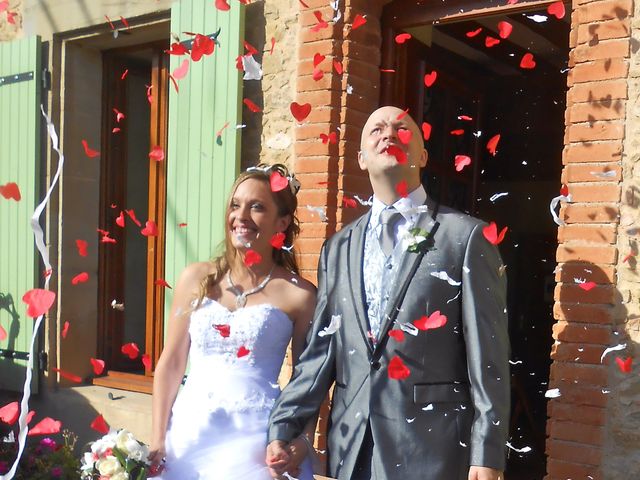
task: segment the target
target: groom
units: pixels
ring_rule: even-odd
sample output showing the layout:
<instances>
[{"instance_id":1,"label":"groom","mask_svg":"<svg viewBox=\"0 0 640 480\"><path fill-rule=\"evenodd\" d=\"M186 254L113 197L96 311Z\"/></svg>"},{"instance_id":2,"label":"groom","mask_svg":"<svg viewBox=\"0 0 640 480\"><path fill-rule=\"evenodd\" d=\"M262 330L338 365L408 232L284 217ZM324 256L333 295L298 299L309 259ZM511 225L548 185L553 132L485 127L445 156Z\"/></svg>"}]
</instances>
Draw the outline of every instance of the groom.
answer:
<instances>
[{"instance_id":1,"label":"groom","mask_svg":"<svg viewBox=\"0 0 640 480\"><path fill-rule=\"evenodd\" d=\"M316 414L331 385L335 382L328 435L328 475L343 480L501 480L510 406L506 296L506 279L498 251L483 235L484 222L446 207L436 205L426 194L420 180L420 170L426 165L427 155L418 126L403 110L387 106L374 111L367 121L362 133L358 165L368 173L374 194L372 210L331 237L322 248L318 270L318 298L314 322L293 377L276 402L270 417L267 459L287 458L286 446ZM286 469L286 460L271 465L271 474L276 477Z\"/></svg>"}]
</instances>

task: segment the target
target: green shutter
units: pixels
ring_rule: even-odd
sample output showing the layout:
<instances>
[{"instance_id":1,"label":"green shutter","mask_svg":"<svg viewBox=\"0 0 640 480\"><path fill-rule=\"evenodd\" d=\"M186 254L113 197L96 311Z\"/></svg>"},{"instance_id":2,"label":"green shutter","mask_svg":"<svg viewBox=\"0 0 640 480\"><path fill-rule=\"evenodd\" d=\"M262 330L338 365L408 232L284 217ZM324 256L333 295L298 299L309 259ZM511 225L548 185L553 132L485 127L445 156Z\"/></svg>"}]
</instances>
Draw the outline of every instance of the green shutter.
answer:
<instances>
[{"instance_id":1,"label":"green shutter","mask_svg":"<svg viewBox=\"0 0 640 480\"><path fill-rule=\"evenodd\" d=\"M237 1L230 2L231 10L222 12L216 9L212 0L183 0L172 7L171 31L183 41L193 38L184 31L208 35L220 31L214 53L190 64L187 76L179 81L179 94L171 87L169 102L169 128L168 149L165 278L175 281L186 264L210 258L215 248L224 238L223 226L226 196L239 170L240 160L240 131L235 127L242 122L242 74L235 66L236 57L243 53L244 23L244 6ZM188 56L172 56L170 67L172 73ZM228 122L228 126L222 134L222 145L216 144L216 133ZM172 299L172 292L168 291L166 297L165 322L168 317L168 309ZM179 223L187 223L187 227L179 227Z\"/></svg>"},{"instance_id":2,"label":"green shutter","mask_svg":"<svg viewBox=\"0 0 640 480\"><path fill-rule=\"evenodd\" d=\"M17 351L19 356L29 351L34 322L32 318L26 316L26 309L21 297L25 292L35 287L42 287L37 272L36 250L30 222L30 218L35 208L38 182L40 143L40 40L38 36L0 44L0 186L12 182L18 183L22 199L18 202L0 197L0 323L9 335L0 344L0 390L22 391L27 361L6 357ZM38 384L35 380L32 389Z\"/></svg>"}]
</instances>

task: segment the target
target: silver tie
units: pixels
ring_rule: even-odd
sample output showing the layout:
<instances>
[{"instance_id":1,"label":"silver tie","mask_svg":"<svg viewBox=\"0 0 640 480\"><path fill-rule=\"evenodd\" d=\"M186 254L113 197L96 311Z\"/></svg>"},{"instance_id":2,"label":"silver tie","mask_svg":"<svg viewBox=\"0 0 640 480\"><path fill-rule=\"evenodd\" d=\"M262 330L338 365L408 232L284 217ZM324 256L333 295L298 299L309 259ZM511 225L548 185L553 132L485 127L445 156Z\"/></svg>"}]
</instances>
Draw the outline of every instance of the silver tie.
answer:
<instances>
[{"instance_id":1,"label":"silver tie","mask_svg":"<svg viewBox=\"0 0 640 480\"><path fill-rule=\"evenodd\" d=\"M400 219L401 215L394 207L390 207L383 210L380 214L380 222L382 227L379 239L381 249L387 257L392 253L395 241L395 224Z\"/></svg>"}]
</instances>

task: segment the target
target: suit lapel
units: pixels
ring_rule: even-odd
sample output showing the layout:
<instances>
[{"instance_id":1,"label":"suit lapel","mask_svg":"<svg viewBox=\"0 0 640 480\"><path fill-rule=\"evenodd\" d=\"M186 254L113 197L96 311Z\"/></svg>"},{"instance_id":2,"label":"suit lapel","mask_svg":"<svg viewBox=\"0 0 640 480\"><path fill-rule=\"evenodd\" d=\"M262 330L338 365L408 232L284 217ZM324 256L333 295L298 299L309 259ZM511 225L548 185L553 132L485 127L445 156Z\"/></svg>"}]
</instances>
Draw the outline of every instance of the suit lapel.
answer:
<instances>
[{"instance_id":1,"label":"suit lapel","mask_svg":"<svg viewBox=\"0 0 640 480\"><path fill-rule=\"evenodd\" d=\"M365 308L365 296L363 288L363 257L366 231L371 213L369 210L369 213L361 217L354 226L350 233L348 249L349 281L354 308L358 325L364 341L370 353L374 350L368 337L369 326L367 314Z\"/></svg>"},{"instance_id":2,"label":"suit lapel","mask_svg":"<svg viewBox=\"0 0 640 480\"><path fill-rule=\"evenodd\" d=\"M400 262L390 295L381 323L376 350L385 343L383 340L386 336L396 317L394 311L399 308L402 301L402 294L403 286L406 282L411 281L409 277L416 263L422 260L423 255L415 252L404 251L401 257ZM421 213L413 228L419 228L429 232L428 238L430 242L438 227L438 223L436 219L437 213L437 205L428 197L425 203L428 207L428 212Z\"/></svg>"}]
</instances>

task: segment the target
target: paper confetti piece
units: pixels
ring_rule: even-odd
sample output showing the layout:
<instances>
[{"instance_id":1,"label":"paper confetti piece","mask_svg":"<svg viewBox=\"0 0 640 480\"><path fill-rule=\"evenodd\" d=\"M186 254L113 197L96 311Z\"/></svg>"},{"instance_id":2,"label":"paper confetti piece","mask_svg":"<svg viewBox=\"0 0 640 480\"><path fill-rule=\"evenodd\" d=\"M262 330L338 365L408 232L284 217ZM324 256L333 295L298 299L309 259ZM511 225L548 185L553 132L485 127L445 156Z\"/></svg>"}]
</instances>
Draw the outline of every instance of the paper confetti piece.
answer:
<instances>
[{"instance_id":1,"label":"paper confetti piece","mask_svg":"<svg viewBox=\"0 0 640 480\"><path fill-rule=\"evenodd\" d=\"M338 331L341 325L341 319L342 319L341 315L332 315L330 323L328 326L323 328L323 330L318 332L318 337L324 337L333 334Z\"/></svg>"}]
</instances>

